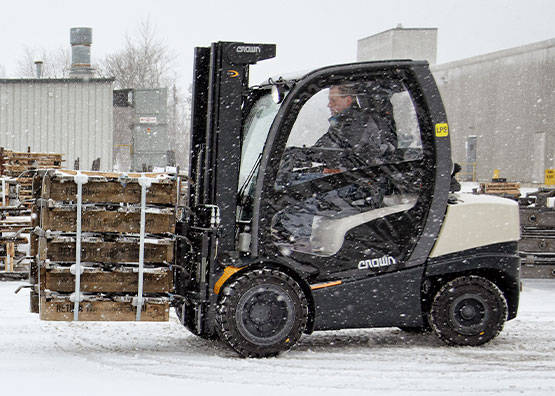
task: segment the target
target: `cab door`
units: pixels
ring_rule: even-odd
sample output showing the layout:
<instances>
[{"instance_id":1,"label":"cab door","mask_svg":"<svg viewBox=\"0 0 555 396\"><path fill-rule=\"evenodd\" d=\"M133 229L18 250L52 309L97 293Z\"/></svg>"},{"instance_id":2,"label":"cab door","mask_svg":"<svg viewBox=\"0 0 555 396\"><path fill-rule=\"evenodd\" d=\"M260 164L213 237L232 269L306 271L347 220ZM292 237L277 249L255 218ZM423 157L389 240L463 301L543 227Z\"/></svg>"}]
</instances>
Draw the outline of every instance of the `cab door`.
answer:
<instances>
[{"instance_id":1,"label":"cab door","mask_svg":"<svg viewBox=\"0 0 555 396\"><path fill-rule=\"evenodd\" d=\"M309 281L315 284L326 283L340 286L313 292L316 299L321 298L319 306L337 310L333 320L316 319L316 328L364 327L368 325L417 325L420 321L420 280L425 259L437 235L446 204L447 192L437 188L438 171L449 176L450 158L438 169L436 161L436 138L433 132L434 122L446 122L441 103L432 106L429 96L438 91L433 84L426 94L422 87L428 80L420 80L412 68L389 67L386 63L322 69L302 79L288 95L270 132L257 186L261 192L255 211L255 224L259 224L257 246L260 255L316 268L316 275ZM333 113L334 95L350 96L354 109L347 118ZM373 304L363 306L357 303L361 298L375 300ZM402 324L394 324L399 313L404 311ZM360 309L359 315L352 315L354 305ZM444 143L445 154L449 155L448 141ZM331 296L342 295L341 303ZM372 315L369 306L381 314ZM397 289L395 295L390 294L393 286ZM350 315L344 312L350 306Z\"/></svg>"}]
</instances>

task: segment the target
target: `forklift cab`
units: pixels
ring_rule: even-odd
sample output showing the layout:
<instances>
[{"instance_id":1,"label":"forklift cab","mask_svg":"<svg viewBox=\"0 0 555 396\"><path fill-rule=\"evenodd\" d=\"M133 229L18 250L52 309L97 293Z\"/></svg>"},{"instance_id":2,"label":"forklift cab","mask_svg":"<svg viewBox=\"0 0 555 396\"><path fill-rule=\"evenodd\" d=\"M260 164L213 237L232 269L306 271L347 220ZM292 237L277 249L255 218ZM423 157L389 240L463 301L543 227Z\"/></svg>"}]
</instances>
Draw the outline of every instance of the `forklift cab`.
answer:
<instances>
[{"instance_id":1,"label":"forklift cab","mask_svg":"<svg viewBox=\"0 0 555 396\"><path fill-rule=\"evenodd\" d=\"M363 268L367 277L370 273L393 271L422 262L422 253L417 258L412 255L424 229L434 201L445 210L447 191L434 197L434 187L438 174L436 155L436 138L428 121L430 105L415 80L415 71L420 65L383 62L340 66L320 70L297 79L272 81L258 89L245 119L241 162L238 217L241 222L253 231L248 253L253 256L277 257L314 267L320 280L329 280L348 275L359 277ZM348 87L339 95L350 96L352 104L342 114L330 114L330 102L337 93L337 86ZM284 101L278 105L272 98L270 87L278 83L286 93ZM449 160L442 162L443 179L450 179L450 164L449 146L443 145L442 155Z\"/></svg>"}]
</instances>

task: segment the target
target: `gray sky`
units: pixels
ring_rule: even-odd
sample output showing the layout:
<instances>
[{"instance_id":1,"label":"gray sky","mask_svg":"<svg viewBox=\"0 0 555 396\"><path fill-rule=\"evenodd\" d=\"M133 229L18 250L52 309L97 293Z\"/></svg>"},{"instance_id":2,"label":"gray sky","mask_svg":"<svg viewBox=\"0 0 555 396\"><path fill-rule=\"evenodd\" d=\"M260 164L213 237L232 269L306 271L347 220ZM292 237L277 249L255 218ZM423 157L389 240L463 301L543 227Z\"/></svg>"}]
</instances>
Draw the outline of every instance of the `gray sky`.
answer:
<instances>
[{"instance_id":1,"label":"gray sky","mask_svg":"<svg viewBox=\"0 0 555 396\"><path fill-rule=\"evenodd\" d=\"M193 47L206 46L215 41L239 41L277 44L277 59L258 64L251 72L255 82L276 73L309 69L330 64L355 61L357 40L395 27L400 23L406 28L438 27L438 64L543 40L555 38L555 1L549 0L348 0L257 0L179 0L93 0L89 2L60 0L0 0L3 21L0 27L0 63L9 77L16 77L17 59L22 57L24 47L44 49L55 49L69 45L69 28L82 26L93 28L92 58L94 62L107 54L122 48L124 35L136 31L139 20L148 18L158 35L177 56L177 64L182 86L188 85L191 79Z\"/></svg>"}]
</instances>

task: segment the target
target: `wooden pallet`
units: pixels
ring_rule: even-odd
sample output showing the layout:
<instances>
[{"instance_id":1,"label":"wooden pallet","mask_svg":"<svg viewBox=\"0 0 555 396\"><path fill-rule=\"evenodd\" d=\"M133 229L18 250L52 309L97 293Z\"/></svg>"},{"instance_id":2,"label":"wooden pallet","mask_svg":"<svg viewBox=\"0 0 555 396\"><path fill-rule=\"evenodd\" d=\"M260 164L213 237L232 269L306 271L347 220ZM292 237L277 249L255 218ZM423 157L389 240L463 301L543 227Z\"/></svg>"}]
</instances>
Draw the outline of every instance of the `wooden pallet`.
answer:
<instances>
[{"instance_id":1,"label":"wooden pallet","mask_svg":"<svg viewBox=\"0 0 555 396\"><path fill-rule=\"evenodd\" d=\"M29 170L42 168L49 169L59 169L64 161L62 158L62 154L52 153L42 153L20 152L16 152L2 148L0 148L0 174L13 177L17 177L21 174Z\"/></svg>"},{"instance_id":2,"label":"wooden pallet","mask_svg":"<svg viewBox=\"0 0 555 396\"><path fill-rule=\"evenodd\" d=\"M16 246L20 244L24 244L28 243L27 238L23 237L0 237L0 245L4 245L4 251L5 255L0 257L4 263L4 271L7 273L11 273L16 270L15 266L16 252Z\"/></svg>"},{"instance_id":3,"label":"wooden pallet","mask_svg":"<svg viewBox=\"0 0 555 396\"><path fill-rule=\"evenodd\" d=\"M31 230L31 222L20 222L14 223L12 222L0 221L0 233L8 232L29 231Z\"/></svg>"},{"instance_id":4,"label":"wooden pallet","mask_svg":"<svg viewBox=\"0 0 555 396\"><path fill-rule=\"evenodd\" d=\"M110 203L141 204L141 186L137 180L143 175L134 173L124 174L101 172L81 172L90 178L82 187L82 203ZM62 170L54 172L49 172L35 181L35 186L39 189L39 183L42 179L41 194L41 198L64 202L76 200L78 188L74 180L77 171ZM154 181L147 190L147 205L175 206L178 198L176 181L163 174L147 174L146 177L150 177Z\"/></svg>"},{"instance_id":5,"label":"wooden pallet","mask_svg":"<svg viewBox=\"0 0 555 396\"><path fill-rule=\"evenodd\" d=\"M95 232L132 234L136 234L140 232L140 223L141 213L137 211L135 212L122 212L110 210L93 210L83 210L81 224L82 232ZM42 228L47 230L73 233L77 231L77 215L75 210L71 210L67 208L44 208L40 213ZM155 234L169 233L173 234L175 231L175 218L174 211L161 211L157 213L146 213L146 233Z\"/></svg>"},{"instance_id":6,"label":"wooden pallet","mask_svg":"<svg viewBox=\"0 0 555 396\"><path fill-rule=\"evenodd\" d=\"M79 320L84 321L135 321L137 308L133 306L131 301L121 301L116 297L111 298L101 298L90 301L84 301L79 303ZM70 296L62 295L58 296L40 296L40 319L48 321L70 321L74 319L74 303L71 301ZM147 299L142 309L141 317L141 321L169 321L169 300L157 299Z\"/></svg>"},{"instance_id":7,"label":"wooden pallet","mask_svg":"<svg viewBox=\"0 0 555 396\"><path fill-rule=\"evenodd\" d=\"M139 260L139 238L135 237L124 241L91 241L83 240L81 243L81 261L86 262L92 262L108 264L138 262ZM55 238L51 239L44 237L37 237L32 239L31 248L31 253L33 256L38 255L39 260L49 260L52 262L74 262L76 258L76 245L75 241L62 238ZM160 264L173 262L174 245L172 240L167 239L163 240L147 240L145 244L144 255L144 263L149 264Z\"/></svg>"},{"instance_id":8,"label":"wooden pallet","mask_svg":"<svg viewBox=\"0 0 555 396\"><path fill-rule=\"evenodd\" d=\"M488 183L480 183L480 192L484 194L492 195L507 196L518 198L520 195L520 183L516 182L492 182Z\"/></svg>"},{"instance_id":9,"label":"wooden pallet","mask_svg":"<svg viewBox=\"0 0 555 396\"><path fill-rule=\"evenodd\" d=\"M120 266L112 270L108 270L97 267L83 267L84 270L80 277L80 288L83 293L138 293L138 283L137 268ZM75 291L75 276L72 274L69 266L57 265L56 264L41 267L40 290L46 290L60 292L71 293ZM173 275L171 270L167 267L148 268L144 274L143 292L148 293L168 293L173 291Z\"/></svg>"},{"instance_id":10,"label":"wooden pallet","mask_svg":"<svg viewBox=\"0 0 555 396\"><path fill-rule=\"evenodd\" d=\"M62 154L50 153L16 152L2 148L0 148L0 176L4 176L16 178L19 188L18 198L20 202L26 202L23 204L30 208L32 197L32 187L33 177L35 170L40 168L47 169L60 169L63 162Z\"/></svg>"}]
</instances>

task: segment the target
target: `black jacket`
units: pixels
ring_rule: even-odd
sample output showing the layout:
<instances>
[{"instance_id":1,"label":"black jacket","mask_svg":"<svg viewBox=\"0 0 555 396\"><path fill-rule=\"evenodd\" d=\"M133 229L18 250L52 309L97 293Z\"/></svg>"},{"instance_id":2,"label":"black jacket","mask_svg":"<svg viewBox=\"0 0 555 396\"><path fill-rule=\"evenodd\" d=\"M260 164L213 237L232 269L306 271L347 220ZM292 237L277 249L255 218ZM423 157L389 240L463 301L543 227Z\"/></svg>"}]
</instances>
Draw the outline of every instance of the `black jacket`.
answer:
<instances>
[{"instance_id":1,"label":"black jacket","mask_svg":"<svg viewBox=\"0 0 555 396\"><path fill-rule=\"evenodd\" d=\"M381 164L394 155L397 147L397 138L394 130L381 130L373 119L370 114L361 110L357 105L353 105L342 113L329 119L330 126L327 132L315 143L314 148L321 148L321 157L328 166L345 167L361 167L359 166Z\"/></svg>"}]
</instances>

